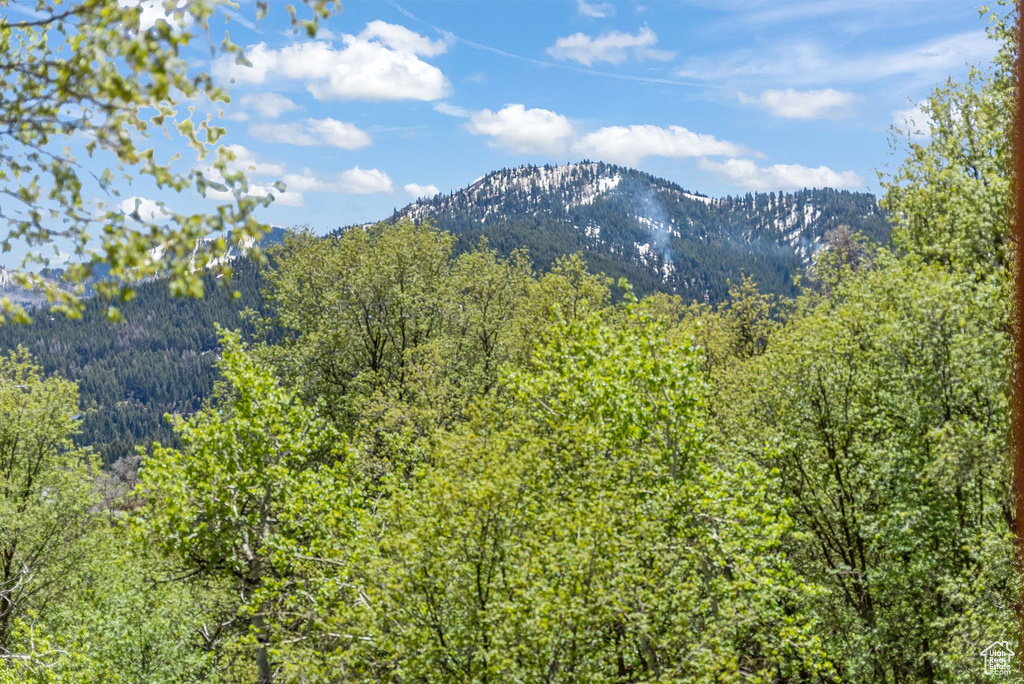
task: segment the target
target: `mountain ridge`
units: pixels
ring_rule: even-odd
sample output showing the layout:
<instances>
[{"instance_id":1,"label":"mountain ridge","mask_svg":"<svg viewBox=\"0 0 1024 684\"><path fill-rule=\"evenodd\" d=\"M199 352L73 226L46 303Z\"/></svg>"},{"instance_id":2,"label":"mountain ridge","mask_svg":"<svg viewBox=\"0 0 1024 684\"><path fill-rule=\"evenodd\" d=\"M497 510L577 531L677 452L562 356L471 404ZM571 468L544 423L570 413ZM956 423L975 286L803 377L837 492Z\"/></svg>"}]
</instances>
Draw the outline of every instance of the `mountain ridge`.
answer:
<instances>
[{"instance_id":1,"label":"mountain ridge","mask_svg":"<svg viewBox=\"0 0 1024 684\"><path fill-rule=\"evenodd\" d=\"M430 220L457 236L462 251L484 238L502 254L525 248L539 269L546 269L561 255L581 252L593 271L630 280L639 295L660 291L698 300L723 301L730 285L746 274L755 278L764 290L783 295L795 295L794 278L806 269L828 230L845 224L877 243L888 240L888 223L873 194L824 188L712 197L642 171L597 161L585 160L564 165L524 165L492 171L464 188L413 201L384 220ZM36 305L46 301L41 293L20 288L10 270L0 267L0 294L19 304ZM271 244L282 240L284 231L275 227L264 241ZM243 251L236 250L226 258L232 259Z\"/></svg>"},{"instance_id":2,"label":"mountain ridge","mask_svg":"<svg viewBox=\"0 0 1024 684\"><path fill-rule=\"evenodd\" d=\"M463 248L484 236L503 253L525 246L542 269L560 254L581 251L593 269L630 279L640 294L659 291L718 301L725 297L729 282L745 274L754 276L766 289L781 294L795 294L793 279L809 264L828 230L844 223L877 243L888 240L888 222L873 195L828 188L805 189L793 192L766 192L716 198L685 189L673 182L635 169L588 160L560 166L522 166L495 170L462 189L420 199L394 211L389 220L431 220L459 237Z\"/></svg>"}]
</instances>

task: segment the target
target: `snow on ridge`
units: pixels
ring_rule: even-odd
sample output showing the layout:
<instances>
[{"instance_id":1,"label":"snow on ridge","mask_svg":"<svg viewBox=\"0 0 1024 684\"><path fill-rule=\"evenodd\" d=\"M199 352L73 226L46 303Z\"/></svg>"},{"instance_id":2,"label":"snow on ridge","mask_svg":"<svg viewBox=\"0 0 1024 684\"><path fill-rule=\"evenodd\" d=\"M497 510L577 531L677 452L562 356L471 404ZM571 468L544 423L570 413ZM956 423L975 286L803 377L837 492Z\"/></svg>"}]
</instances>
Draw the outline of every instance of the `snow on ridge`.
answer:
<instances>
[{"instance_id":1,"label":"snow on ridge","mask_svg":"<svg viewBox=\"0 0 1024 684\"><path fill-rule=\"evenodd\" d=\"M821 215L821 209L816 207L811 203L804 204L804 220L805 224L809 224L817 220Z\"/></svg>"},{"instance_id":2,"label":"snow on ridge","mask_svg":"<svg viewBox=\"0 0 1024 684\"><path fill-rule=\"evenodd\" d=\"M717 202L714 198L702 196L690 193L683 191L682 196L692 200L695 200L703 203L709 206Z\"/></svg>"},{"instance_id":3,"label":"snow on ridge","mask_svg":"<svg viewBox=\"0 0 1024 684\"><path fill-rule=\"evenodd\" d=\"M634 242L634 247L638 253L639 257L644 264L647 265L651 254L651 247L650 243L644 243Z\"/></svg>"},{"instance_id":4,"label":"snow on ridge","mask_svg":"<svg viewBox=\"0 0 1024 684\"><path fill-rule=\"evenodd\" d=\"M21 287L15 277L15 272L4 267L0 267L0 289L9 288L19 288Z\"/></svg>"},{"instance_id":5,"label":"snow on ridge","mask_svg":"<svg viewBox=\"0 0 1024 684\"><path fill-rule=\"evenodd\" d=\"M560 197L566 209L594 203L595 199L619 186L623 179L622 174L617 172L613 175L606 171L596 162L583 162L559 166L523 166L493 172L476 180L465 189L455 192L453 196L442 196L438 204L427 200L419 200L408 205L400 214L416 221L454 208L465 203L483 205L495 204L510 196L524 196L527 203L537 204L546 196Z\"/></svg>"},{"instance_id":6,"label":"snow on ridge","mask_svg":"<svg viewBox=\"0 0 1024 684\"><path fill-rule=\"evenodd\" d=\"M584 188L581 195L577 201L573 202L567 203L566 208L571 208L575 206L582 206L592 204L598 196L605 194L618 186L622 180L621 174L617 173L613 176L609 177L598 177L596 184L592 184Z\"/></svg>"}]
</instances>

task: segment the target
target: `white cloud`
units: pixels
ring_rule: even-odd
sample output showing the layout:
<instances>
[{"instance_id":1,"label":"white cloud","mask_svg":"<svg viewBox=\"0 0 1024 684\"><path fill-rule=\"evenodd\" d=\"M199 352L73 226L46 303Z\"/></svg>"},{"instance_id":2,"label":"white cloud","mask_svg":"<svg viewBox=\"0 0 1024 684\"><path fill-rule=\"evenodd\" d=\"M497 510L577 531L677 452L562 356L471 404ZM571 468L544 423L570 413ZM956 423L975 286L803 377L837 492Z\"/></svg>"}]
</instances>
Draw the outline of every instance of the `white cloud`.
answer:
<instances>
[{"instance_id":1,"label":"white cloud","mask_svg":"<svg viewBox=\"0 0 1024 684\"><path fill-rule=\"evenodd\" d=\"M349 170L343 171L339 176L337 187L339 192L350 194L360 194L393 193L392 181L385 172L378 169L362 169L357 166Z\"/></svg>"},{"instance_id":2,"label":"white cloud","mask_svg":"<svg viewBox=\"0 0 1024 684\"><path fill-rule=\"evenodd\" d=\"M294 192L287 189L283 192L275 188L272 184L260 183L249 183L244 196L259 198L263 198L273 194L273 204L296 207L304 205L304 195L300 192ZM235 200L232 190L219 190L207 187L205 197L218 202L230 202Z\"/></svg>"},{"instance_id":3,"label":"white cloud","mask_svg":"<svg viewBox=\"0 0 1024 684\"><path fill-rule=\"evenodd\" d=\"M290 190L280 191L271 184L250 183L244 196L255 198L265 198L272 195L274 205L297 207L304 206L305 200L303 193ZM207 189L206 198L221 202L229 202L234 200L233 192L211 189Z\"/></svg>"},{"instance_id":4,"label":"white cloud","mask_svg":"<svg viewBox=\"0 0 1024 684\"><path fill-rule=\"evenodd\" d=\"M765 90L756 97L750 97L740 92L739 96L742 103L755 105L778 117L810 119L823 118L839 118L851 114L850 109L857 97L852 93L838 91L832 88L801 91L789 88L784 90Z\"/></svg>"},{"instance_id":5,"label":"white cloud","mask_svg":"<svg viewBox=\"0 0 1024 684\"><path fill-rule=\"evenodd\" d=\"M266 197L273 194L275 205L279 205L296 207L304 205L304 196L300 193L287 190L283 192L278 190L270 184L249 184L247 195L251 197Z\"/></svg>"},{"instance_id":6,"label":"white cloud","mask_svg":"<svg viewBox=\"0 0 1024 684\"><path fill-rule=\"evenodd\" d=\"M363 148L372 144L372 138L367 132L350 123L339 121L331 118L323 119L307 119L306 122L310 129L319 136L324 144L348 150Z\"/></svg>"},{"instance_id":7,"label":"white cloud","mask_svg":"<svg viewBox=\"0 0 1024 684\"><path fill-rule=\"evenodd\" d=\"M308 191L327 191L332 189L331 182L322 177L318 176L308 169L304 169L301 173L290 173L285 175L282 179L288 189L300 193Z\"/></svg>"},{"instance_id":8,"label":"white cloud","mask_svg":"<svg viewBox=\"0 0 1024 684\"><path fill-rule=\"evenodd\" d=\"M405 192L415 199L433 197L439 193L439 188L433 184L422 185L415 183L411 183L404 185Z\"/></svg>"},{"instance_id":9,"label":"white cloud","mask_svg":"<svg viewBox=\"0 0 1024 684\"><path fill-rule=\"evenodd\" d=\"M567 118L554 112L539 108L527 109L521 104L509 104L497 112L486 109L473 113L466 126L470 133L491 136L490 146L506 148L519 153L556 153L564 149L566 141L575 133L573 127Z\"/></svg>"},{"instance_id":10,"label":"white cloud","mask_svg":"<svg viewBox=\"0 0 1024 684\"><path fill-rule=\"evenodd\" d=\"M251 126L248 130L248 135L263 142L276 142L301 146L316 146L320 144L319 140L306 130L305 126L298 122L282 124L258 124Z\"/></svg>"},{"instance_id":11,"label":"white cloud","mask_svg":"<svg viewBox=\"0 0 1024 684\"><path fill-rule=\"evenodd\" d=\"M229 168L245 171L249 179L246 195L252 197L264 197L273 193L275 204L287 206L304 206L306 192L328 192L359 195L394 192L393 184L387 173L378 169L363 169L357 166L333 175L320 175L307 168L298 173L285 173L285 165L261 160L255 153L241 145L230 145L229 147L237 157L229 163ZM231 191L207 188L205 197L218 201L232 201L234 197ZM252 176L264 176L282 180L285 185L285 191L276 190L272 183L251 181ZM209 181L223 183L223 177L212 165L200 168ZM127 200L121 204L124 212L134 208L134 203ZM144 203L143 208L148 210L150 205Z\"/></svg>"},{"instance_id":12,"label":"white cloud","mask_svg":"<svg viewBox=\"0 0 1024 684\"><path fill-rule=\"evenodd\" d=\"M240 83L262 84L277 69L279 58L279 52L268 47L266 43L262 42L248 47L244 53L245 63L241 63L239 58L233 59L227 55L222 56L213 63L213 74L223 80L236 81ZM316 45L321 43L310 43L310 45Z\"/></svg>"},{"instance_id":13,"label":"white cloud","mask_svg":"<svg viewBox=\"0 0 1024 684\"><path fill-rule=\"evenodd\" d=\"M260 160L254 152L241 145L233 144L226 147L235 153L235 159L229 165L233 168L238 169L250 174L269 176L279 176L284 173L285 168L283 164Z\"/></svg>"},{"instance_id":14,"label":"white cloud","mask_svg":"<svg viewBox=\"0 0 1024 684\"><path fill-rule=\"evenodd\" d=\"M577 0L577 9L580 15L596 18L604 18L615 14L615 6L608 2L599 2L591 3L584 0Z\"/></svg>"},{"instance_id":15,"label":"white cloud","mask_svg":"<svg viewBox=\"0 0 1024 684\"><path fill-rule=\"evenodd\" d=\"M327 145L348 150L360 149L372 144L372 138L369 133L350 123L339 121L331 118L321 119L310 118L301 123L297 122L282 124L257 124L249 127L248 134L263 141L276 142L301 146L316 146Z\"/></svg>"},{"instance_id":16,"label":"white cloud","mask_svg":"<svg viewBox=\"0 0 1024 684\"><path fill-rule=\"evenodd\" d=\"M469 118L471 114L469 111L462 107L449 104L449 103L442 102L434 105L433 109L438 112L446 115L461 118Z\"/></svg>"},{"instance_id":17,"label":"white cloud","mask_svg":"<svg viewBox=\"0 0 1024 684\"><path fill-rule=\"evenodd\" d=\"M273 193L275 204L290 206L303 206L304 199L301 193L289 191L282 192L273 187L273 183L259 182L252 182L250 177L257 176L280 178L286 168L284 164L262 160L255 152L241 145L233 144L227 146L235 155L235 159L228 163L229 169L242 171L246 174L248 183L245 195L251 197L265 197ZM234 200L233 191L206 188L206 198L221 202ZM208 180L217 183L223 183L224 179L221 173L211 165L200 169Z\"/></svg>"},{"instance_id":18,"label":"white cloud","mask_svg":"<svg viewBox=\"0 0 1024 684\"><path fill-rule=\"evenodd\" d=\"M776 164L761 168L753 161L746 159L729 159L723 162L702 159L699 164L702 169L714 172L727 179L737 187L747 190L788 190L809 187L829 187L838 188L863 186L864 182L854 171L845 171L837 172L826 166L812 168L796 164Z\"/></svg>"},{"instance_id":19,"label":"white cloud","mask_svg":"<svg viewBox=\"0 0 1024 684\"><path fill-rule=\"evenodd\" d=\"M133 218L137 214L138 218L145 222L150 222L159 221L167 218L171 215L164 207L162 202L158 202L148 198L137 196L133 196L123 200L118 206L121 212Z\"/></svg>"},{"instance_id":20,"label":"white cloud","mask_svg":"<svg viewBox=\"0 0 1024 684\"><path fill-rule=\"evenodd\" d=\"M377 39L386 46L398 51L430 57L442 54L447 50L447 43L441 40L433 41L400 25L390 24L380 20L375 20L366 25L359 37L364 40L370 40Z\"/></svg>"},{"instance_id":21,"label":"white cloud","mask_svg":"<svg viewBox=\"0 0 1024 684\"><path fill-rule=\"evenodd\" d=\"M299 109L299 105L283 95L272 93L261 93L257 94L247 94L240 99L240 105L248 110L254 110L264 117L274 119L278 118L281 114Z\"/></svg>"},{"instance_id":22,"label":"white cloud","mask_svg":"<svg viewBox=\"0 0 1024 684\"><path fill-rule=\"evenodd\" d=\"M921 104L918 104L910 108L896 110L892 112L893 125L900 131L909 137L914 138L929 138L933 122L930 116L922 110Z\"/></svg>"},{"instance_id":23,"label":"white cloud","mask_svg":"<svg viewBox=\"0 0 1024 684\"><path fill-rule=\"evenodd\" d=\"M605 127L586 134L574 144L573 149L580 153L597 159L631 165L635 165L648 156L660 156L677 158L720 155L729 156L741 155L747 152L742 146L718 139L711 135L696 133L680 126L671 126L664 128L652 125L633 125L628 127L620 126Z\"/></svg>"},{"instance_id":24,"label":"white cloud","mask_svg":"<svg viewBox=\"0 0 1024 684\"><path fill-rule=\"evenodd\" d=\"M596 37L581 33L558 38L553 46L547 49L548 54L557 59L575 61L588 67L597 62L608 62L614 64L619 64L631 58L636 60L653 59L663 61L671 60L675 56L674 52L654 48L657 42L657 36L649 27L643 27L635 35L617 31L602 34Z\"/></svg>"},{"instance_id":25,"label":"white cloud","mask_svg":"<svg viewBox=\"0 0 1024 684\"><path fill-rule=\"evenodd\" d=\"M355 167L331 176L320 176L306 168L300 173L288 173L281 178L286 188L284 192L278 191L272 184L250 183L246 195L253 197L264 197L273 193L275 204L287 206L304 206L306 192L326 192L362 195L393 192L393 183L386 173L378 169L363 169ZM206 194L208 198L219 201L229 201L233 199L232 192L208 189Z\"/></svg>"},{"instance_id":26,"label":"white cloud","mask_svg":"<svg viewBox=\"0 0 1024 684\"><path fill-rule=\"evenodd\" d=\"M521 104L509 104L497 112L486 109L471 113L465 128L472 134L490 136L490 147L507 149L520 153L558 154L568 149L587 157L634 166L648 156L657 156L675 158L721 156L734 157L750 155L763 156L738 144L719 139L712 135L693 132L682 126L661 127L652 125L608 126L578 136L571 122L564 116L546 109L527 109Z\"/></svg>"},{"instance_id":27,"label":"white cloud","mask_svg":"<svg viewBox=\"0 0 1024 684\"><path fill-rule=\"evenodd\" d=\"M888 52L878 52L842 57L831 47L809 42L779 44L773 49L747 49L730 54L692 60L675 74L681 78L719 81L734 78L766 79L777 78L789 84L845 83L866 82L899 75L913 75L929 79L943 76L966 63L987 62L998 48L982 31L974 31Z\"/></svg>"},{"instance_id":28,"label":"white cloud","mask_svg":"<svg viewBox=\"0 0 1024 684\"><path fill-rule=\"evenodd\" d=\"M378 169L362 169L357 166L332 176L320 176L307 169L297 174L293 173L285 175L283 179L289 191L303 192L312 191L363 195L381 193L390 193L394 191L393 184L390 178L385 172Z\"/></svg>"},{"instance_id":29,"label":"white cloud","mask_svg":"<svg viewBox=\"0 0 1024 684\"><path fill-rule=\"evenodd\" d=\"M251 46L244 52L249 65L239 64L229 57L222 57L215 63L213 71L217 78L245 83L261 84L274 77L305 81L308 91L319 100L346 99L361 99L375 101L410 99L428 101L440 99L448 94L450 85L441 70L419 58L438 55L446 50L444 41L432 41L401 26L375 21L368 24L359 35L342 35L344 48L338 49L328 42L320 41L298 43L279 49L273 49L262 43Z\"/></svg>"}]
</instances>

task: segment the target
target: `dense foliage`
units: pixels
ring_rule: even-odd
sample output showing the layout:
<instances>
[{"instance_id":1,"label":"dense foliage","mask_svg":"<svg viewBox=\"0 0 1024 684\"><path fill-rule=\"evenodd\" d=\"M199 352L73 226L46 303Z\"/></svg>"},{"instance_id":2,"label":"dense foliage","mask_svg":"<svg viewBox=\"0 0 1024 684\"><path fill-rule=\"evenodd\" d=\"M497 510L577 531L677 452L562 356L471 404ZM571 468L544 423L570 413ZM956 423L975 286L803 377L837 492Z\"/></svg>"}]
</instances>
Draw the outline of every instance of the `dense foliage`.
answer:
<instances>
[{"instance_id":1,"label":"dense foliage","mask_svg":"<svg viewBox=\"0 0 1024 684\"><path fill-rule=\"evenodd\" d=\"M994 641L1018 642L1021 575L1014 561L1008 426L1010 264L1006 135L1016 16L990 23L1002 49L991 72L937 90L926 108L934 120L929 140L910 142L907 157L886 184L894 241L882 248L840 225L828 231L797 297L761 290L753 278L736 279L721 305L660 292L637 300L629 284L591 273L583 257L561 257L540 271L522 251L505 255L485 239L458 250L459 238L423 220L360 227L326 239L296 233L276 249L249 332L218 330L216 368L221 380L201 407L173 420L174 442L154 445L136 473L124 464L101 474L90 451L73 444L79 425L75 383L40 369L23 348L0 360L0 682L423 682L548 681L953 682L982 680L979 651Z\"/></svg>"},{"instance_id":2,"label":"dense foliage","mask_svg":"<svg viewBox=\"0 0 1024 684\"><path fill-rule=\"evenodd\" d=\"M562 217L563 209L537 188L499 198L475 197L469 206L460 195L453 196L456 214L438 217L454 238L446 253L473 252L483 238L496 254L484 259L483 267L498 256L515 256L517 274L489 276L489 288L504 288L501 297L517 297L527 256L533 267L549 271L561 258L578 252L590 271L628 279L638 295L664 291L714 303L728 297L730 278L753 277L763 291L794 294L794 277L806 270L803 254L778 240L797 231L800 245L829 244L829 233L842 226L861 228L863 237L882 243L889 233L872 195L809 189L792 194L771 193L724 199L712 206L680 194L682 189L649 175L608 164L549 167L550 172L572 170L561 191L569 197L609 174L627 175L630 192L657 193L657 200L677 223L694 222L695 230L671 241L677 269L668 280L631 254L634 242L651 242L651 230L635 223L635 207L620 196L599 197L586 211L585 221L602 227L601 240ZM249 320L238 317L246 309L262 311L261 272L249 259L234 260L230 290L214 286L218 279L209 275L202 280L205 299L174 298L162 281L137 284L133 299L118 306L126 324L118 327L109 325L107 302L101 298L85 299L79 320L37 312L32 326L0 326L0 350L26 346L46 371L78 382L85 418L76 443L92 446L106 465L133 455L135 447L156 441L178 444L164 414L192 415L210 395L217 373L213 365L218 346L214 323L253 332ZM292 317L324 310L322 281L336 276L327 267L305 274L303 298L277 308ZM406 258L418 258L398 233L380 250L370 268L392 268ZM461 267L466 285L449 296L464 296L484 283L471 283L474 266L467 260ZM280 243L286 232L275 228L264 240L264 245ZM88 292L103 281L101 269L84 283ZM37 296L39 292L15 290L9 297ZM496 211L511 212L510 219L494 221ZM310 316L324 326L332 324L329 316ZM490 211L492 219L481 227L477 219ZM513 172L504 170L493 175L496 183ZM540 202L541 217L532 216L535 200ZM54 269L51 276L58 280L63 272ZM741 237L760 235L753 242Z\"/></svg>"}]
</instances>

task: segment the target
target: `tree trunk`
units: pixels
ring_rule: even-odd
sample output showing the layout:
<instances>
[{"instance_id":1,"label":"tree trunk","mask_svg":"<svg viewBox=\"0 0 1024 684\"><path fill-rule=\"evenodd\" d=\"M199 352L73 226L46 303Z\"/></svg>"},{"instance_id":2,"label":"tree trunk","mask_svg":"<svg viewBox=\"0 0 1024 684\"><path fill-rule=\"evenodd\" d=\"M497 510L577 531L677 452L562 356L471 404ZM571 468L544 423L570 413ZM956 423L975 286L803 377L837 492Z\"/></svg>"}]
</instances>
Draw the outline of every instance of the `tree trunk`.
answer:
<instances>
[{"instance_id":1,"label":"tree trunk","mask_svg":"<svg viewBox=\"0 0 1024 684\"><path fill-rule=\"evenodd\" d=\"M272 673L267 651L267 642L266 625L261 613L258 612L253 616L252 623L256 633L257 643L256 658L258 673L257 684L272 684Z\"/></svg>"}]
</instances>

